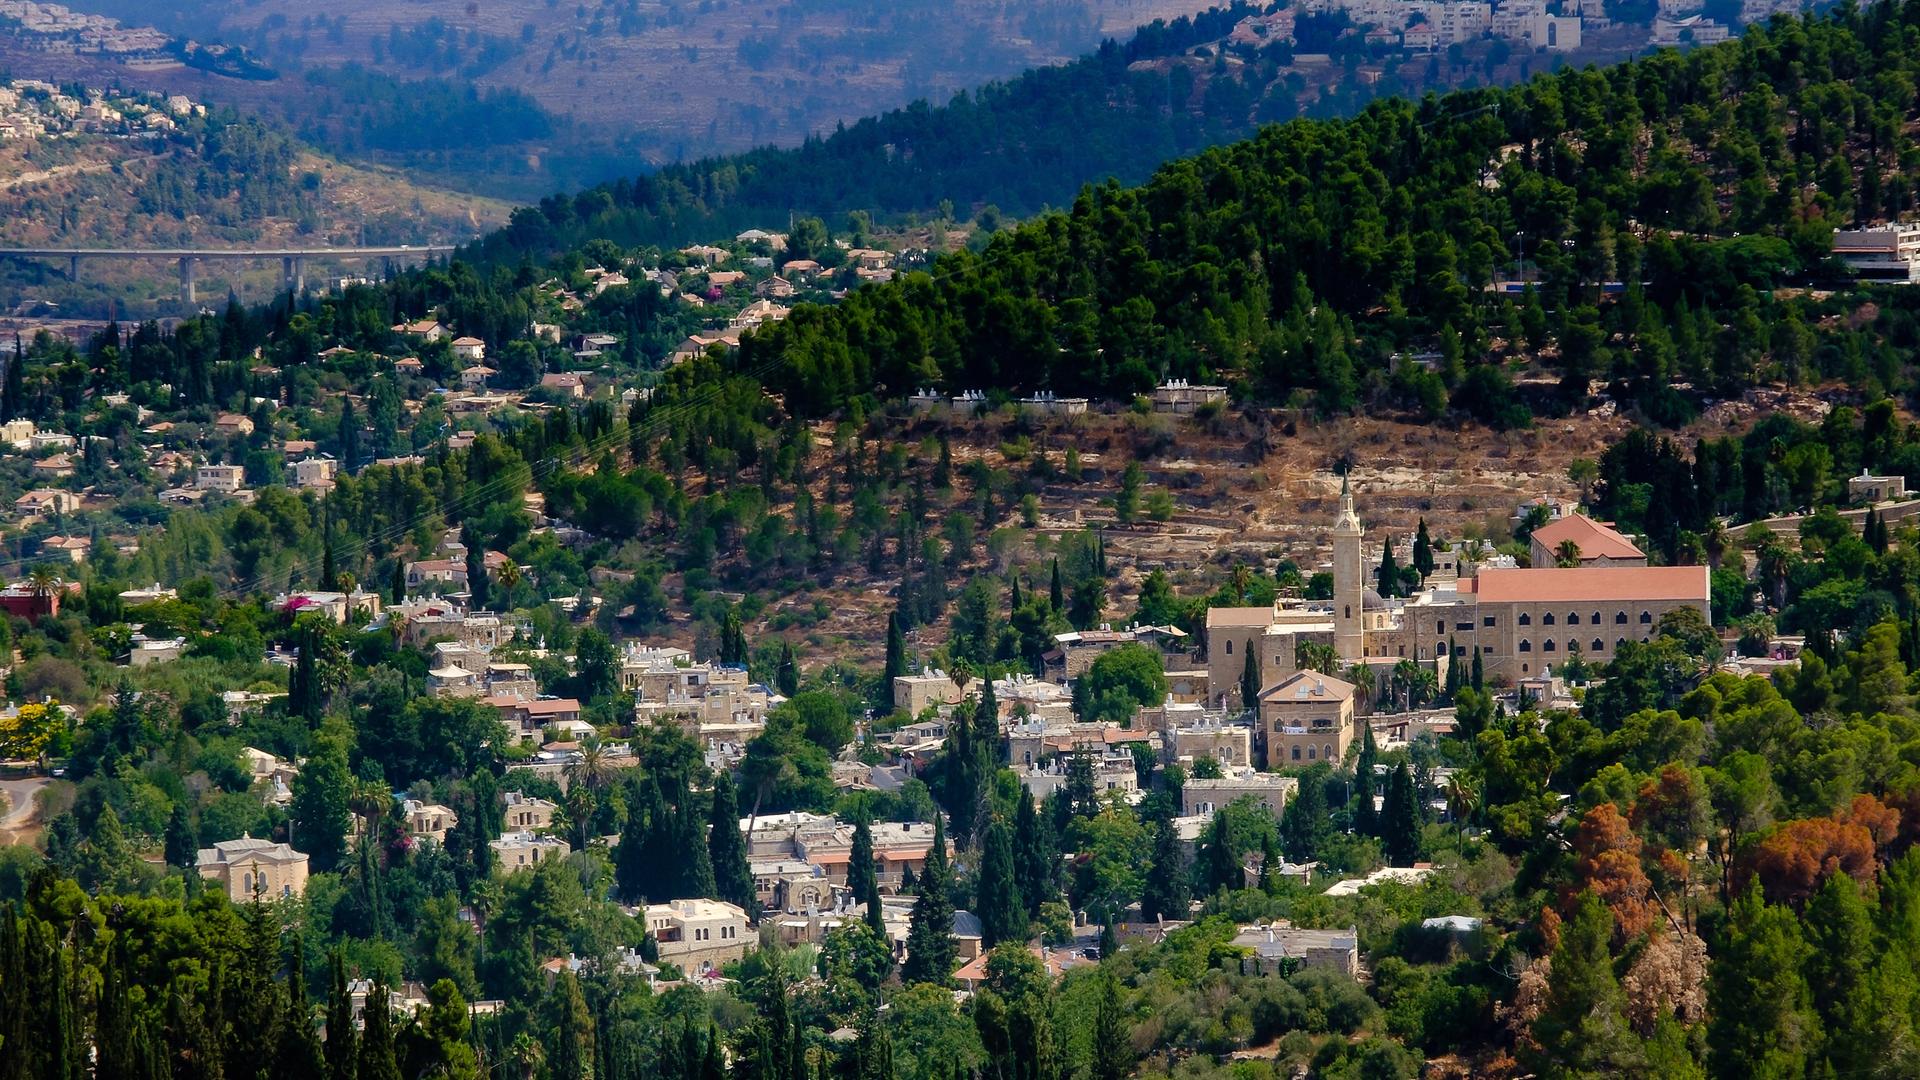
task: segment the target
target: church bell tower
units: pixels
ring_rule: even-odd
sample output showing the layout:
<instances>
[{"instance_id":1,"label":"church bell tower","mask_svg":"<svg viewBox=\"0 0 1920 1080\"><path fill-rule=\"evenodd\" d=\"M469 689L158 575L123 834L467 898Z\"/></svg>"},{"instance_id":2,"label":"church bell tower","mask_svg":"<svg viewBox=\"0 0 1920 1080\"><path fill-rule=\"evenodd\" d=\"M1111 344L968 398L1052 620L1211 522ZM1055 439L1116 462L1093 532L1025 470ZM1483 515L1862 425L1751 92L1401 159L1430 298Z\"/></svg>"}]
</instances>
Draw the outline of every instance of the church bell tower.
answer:
<instances>
[{"instance_id":1,"label":"church bell tower","mask_svg":"<svg viewBox=\"0 0 1920 1080\"><path fill-rule=\"evenodd\" d=\"M1342 665L1355 663L1364 657L1364 585L1361 553L1363 530L1355 509L1348 476L1343 473L1338 517L1332 529L1334 593L1335 650Z\"/></svg>"}]
</instances>

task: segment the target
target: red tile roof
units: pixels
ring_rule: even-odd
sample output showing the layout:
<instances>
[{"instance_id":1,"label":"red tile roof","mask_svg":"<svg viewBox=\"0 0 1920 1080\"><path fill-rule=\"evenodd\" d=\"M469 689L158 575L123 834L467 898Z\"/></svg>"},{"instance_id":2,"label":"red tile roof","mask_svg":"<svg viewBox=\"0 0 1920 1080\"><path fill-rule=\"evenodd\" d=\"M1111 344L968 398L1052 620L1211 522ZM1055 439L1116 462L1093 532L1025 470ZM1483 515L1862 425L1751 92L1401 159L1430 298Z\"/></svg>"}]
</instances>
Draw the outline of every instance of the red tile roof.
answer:
<instances>
[{"instance_id":1,"label":"red tile roof","mask_svg":"<svg viewBox=\"0 0 1920 1080\"><path fill-rule=\"evenodd\" d=\"M1541 527L1533 532L1532 539L1549 551L1555 551L1564 541L1573 541L1583 559L1628 559L1643 558L1645 554L1625 536L1606 524L1595 521L1583 515L1576 514L1567 516Z\"/></svg>"},{"instance_id":2,"label":"red tile roof","mask_svg":"<svg viewBox=\"0 0 1920 1080\"><path fill-rule=\"evenodd\" d=\"M1600 566L1573 568L1484 569L1477 577L1462 582L1461 592L1476 594L1480 603L1667 601L1706 602L1709 596L1708 569L1703 566L1654 567Z\"/></svg>"}]
</instances>

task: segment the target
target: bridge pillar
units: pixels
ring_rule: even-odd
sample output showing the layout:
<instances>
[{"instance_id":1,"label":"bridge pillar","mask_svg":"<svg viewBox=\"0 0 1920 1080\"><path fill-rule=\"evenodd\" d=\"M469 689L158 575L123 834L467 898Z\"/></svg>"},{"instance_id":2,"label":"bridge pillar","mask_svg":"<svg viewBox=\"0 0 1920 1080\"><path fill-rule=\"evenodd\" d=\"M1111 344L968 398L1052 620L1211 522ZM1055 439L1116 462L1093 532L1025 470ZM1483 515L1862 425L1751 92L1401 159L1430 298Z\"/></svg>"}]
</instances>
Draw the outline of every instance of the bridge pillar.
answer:
<instances>
[{"instance_id":1,"label":"bridge pillar","mask_svg":"<svg viewBox=\"0 0 1920 1080\"><path fill-rule=\"evenodd\" d=\"M294 277L294 260L291 256L282 258L282 289L292 290Z\"/></svg>"},{"instance_id":2,"label":"bridge pillar","mask_svg":"<svg viewBox=\"0 0 1920 1080\"><path fill-rule=\"evenodd\" d=\"M75 282L79 280L80 257L72 255L69 259L69 275L70 281Z\"/></svg>"},{"instance_id":3,"label":"bridge pillar","mask_svg":"<svg viewBox=\"0 0 1920 1080\"><path fill-rule=\"evenodd\" d=\"M303 294L305 290L305 260L303 256L294 256L293 261L293 290L296 295Z\"/></svg>"},{"instance_id":4,"label":"bridge pillar","mask_svg":"<svg viewBox=\"0 0 1920 1080\"><path fill-rule=\"evenodd\" d=\"M195 289L195 259L191 256L184 256L179 259L180 290L182 303L189 306L194 305L197 301Z\"/></svg>"}]
</instances>

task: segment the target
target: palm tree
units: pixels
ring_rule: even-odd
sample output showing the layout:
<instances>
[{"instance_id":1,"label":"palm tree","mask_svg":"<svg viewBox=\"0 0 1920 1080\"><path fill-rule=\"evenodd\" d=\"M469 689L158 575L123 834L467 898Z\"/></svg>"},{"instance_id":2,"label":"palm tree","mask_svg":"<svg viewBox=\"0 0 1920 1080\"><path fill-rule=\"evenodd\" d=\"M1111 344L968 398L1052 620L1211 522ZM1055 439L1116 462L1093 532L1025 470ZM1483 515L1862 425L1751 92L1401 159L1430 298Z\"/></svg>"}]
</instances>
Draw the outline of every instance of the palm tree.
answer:
<instances>
[{"instance_id":1,"label":"palm tree","mask_svg":"<svg viewBox=\"0 0 1920 1080\"><path fill-rule=\"evenodd\" d=\"M62 576L59 570L50 565L43 564L32 568L29 574L29 590L33 596L43 599L53 596L60 588L63 582Z\"/></svg>"},{"instance_id":2,"label":"palm tree","mask_svg":"<svg viewBox=\"0 0 1920 1080\"><path fill-rule=\"evenodd\" d=\"M610 783L614 772L613 765L599 735L594 733L583 740L578 749L578 758L567 766L566 773L570 785L580 785L596 795Z\"/></svg>"},{"instance_id":3,"label":"palm tree","mask_svg":"<svg viewBox=\"0 0 1920 1080\"><path fill-rule=\"evenodd\" d=\"M521 582L523 576L520 567L511 560L507 560L501 564L494 574L495 580L507 594L511 595L512 590Z\"/></svg>"},{"instance_id":4,"label":"palm tree","mask_svg":"<svg viewBox=\"0 0 1920 1080\"><path fill-rule=\"evenodd\" d=\"M1455 822L1457 835L1463 835L1464 828L1479 805L1479 792L1474 782L1465 772L1456 770L1449 777L1445 794L1449 817Z\"/></svg>"},{"instance_id":5,"label":"palm tree","mask_svg":"<svg viewBox=\"0 0 1920 1080\"><path fill-rule=\"evenodd\" d=\"M1374 695L1377 688L1377 682L1371 665L1364 663L1357 663L1347 668L1346 679L1355 686L1359 698L1363 701L1370 703L1374 702Z\"/></svg>"},{"instance_id":6,"label":"palm tree","mask_svg":"<svg viewBox=\"0 0 1920 1080\"><path fill-rule=\"evenodd\" d=\"M544 1063L544 1051L540 1043L527 1033L521 1032L505 1053L508 1062L518 1067L523 1080L533 1080Z\"/></svg>"},{"instance_id":7,"label":"palm tree","mask_svg":"<svg viewBox=\"0 0 1920 1080\"><path fill-rule=\"evenodd\" d=\"M1428 669L1420 669L1409 687L1409 709L1433 700L1438 696L1439 690L1438 680L1434 672Z\"/></svg>"},{"instance_id":8,"label":"palm tree","mask_svg":"<svg viewBox=\"0 0 1920 1080\"><path fill-rule=\"evenodd\" d=\"M1324 675L1331 675L1338 661L1338 656L1333 646L1321 642L1301 641L1296 650L1296 667L1300 670L1309 670L1316 671Z\"/></svg>"},{"instance_id":9,"label":"palm tree","mask_svg":"<svg viewBox=\"0 0 1920 1080\"><path fill-rule=\"evenodd\" d=\"M392 794L383 782L363 781L354 785L349 795L349 807L360 820L363 842L377 842L375 831L380 820L392 805Z\"/></svg>"},{"instance_id":10,"label":"palm tree","mask_svg":"<svg viewBox=\"0 0 1920 1080\"><path fill-rule=\"evenodd\" d=\"M1757 576L1766 582L1769 602L1773 609L1779 610L1785 607L1785 589L1793 557L1784 545L1775 541L1762 545L1757 554L1756 564Z\"/></svg>"},{"instance_id":11,"label":"palm tree","mask_svg":"<svg viewBox=\"0 0 1920 1080\"><path fill-rule=\"evenodd\" d=\"M1579 565L1581 558L1581 552L1577 543L1571 539L1564 539L1556 546L1554 554L1556 566L1560 568L1573 568Z\"/></svg>"},{"instance_id":12,"label":"palm tree","mask_svg":"<svg viewBox=\"0 0 1920 1080\"><path fill-rule=\"evenodd\" d=\"M1417 663L1410 659L1403 659L1394 665L1390 678L1391 685L1403 695L1404 707L1405 711L1411 711L1415 686L1420 680L1421 671Z\"/></svg>"},{"instance_id":13,"label":"palm tree","mask_svg":"<svg viewBox=\"0 0 1920 1080\"><path fill-rule=\"evenodd\" d=\"M1720 519L1711 517L1700 535L1710 568L1717 571L1728 550L1733 546L1733 539Z\"/></svg>"}]
</instances>

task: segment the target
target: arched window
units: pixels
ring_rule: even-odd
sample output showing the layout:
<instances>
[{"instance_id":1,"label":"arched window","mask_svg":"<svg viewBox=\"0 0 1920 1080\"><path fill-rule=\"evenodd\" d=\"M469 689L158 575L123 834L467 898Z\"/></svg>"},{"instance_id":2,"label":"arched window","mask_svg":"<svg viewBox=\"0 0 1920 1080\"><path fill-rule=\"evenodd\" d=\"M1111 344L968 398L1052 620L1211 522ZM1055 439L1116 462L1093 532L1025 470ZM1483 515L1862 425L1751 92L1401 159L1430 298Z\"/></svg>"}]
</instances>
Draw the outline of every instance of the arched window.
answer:
<instances>
[{"instance_id":1,"label":"arched window","mask_svg":"<svg viewBox=\"0 0 1920 1080\"><path fill-rule=\"evenodd\" d=\"M1581 619L1576 612L1569 612L1566 618L1567 625L1579 625Z\"/></svg>"},{"instance_id":2,"label":"arched window","mask_svg":"<svg viewBox=\"0 0 1920 1080\"><path fill-rule=\"evenodd\" d=\"M1316 760L1316 750L1313 746L1309 745L1307 749L1306 757L1308 761L1312 761Z\"/></svg>"},{"instance_id":3,"label":"arched window","mask_svg":"<svg viewBox=\"0 0 1920 1080\"><path fill-rule=\"evenodd\" d=\"M1530 669L1528 664L1523 663L1522 668L1522 673L1523 675L1528 673Z\"/></svg>"},{"instance_id":4,"label":"arched window","mask_svg":"<svg viewBox=\"0 0 1920 1080\"><path fill-rule=\"evenodd\" d=\"M1605 651L1605 645L1602 639L1596 637L1592 643L1592 651L1598 653Z\"/></svg>"},{"instance_id":5,"label":"arched window","mask_svg":"<svg viewBox=\"0 0 1920 1080\"><path fill-rule=\"evenodd\" d=\"M1335 756L1332 744L1326 744L1322 747L1324 760L1333 760Z\"/></svg>"},{"instance_id":6,"label":"arched window","mask_svg":"<svg viewBox=\"0 0 1920 1080\"><path fill-rule=\"evenodd\" d=\"M1557 647L1555 641L1550 638L1546 638L1542 644L1542 651L1550 653L1555 652Z\"/></svg>"},{"instance_id":7,"label":"arched window","mask_svg":"<svg viewBox=\"0 0 1920 1080\"><path fill-rule=\"evenodd\" d=\"M1230 656L1233 655L1233 642L1231 639L1227 639L1225 648L1226 654Z\"/></svg>"},{"instance_id":8,"label":"arched window","mask_svg":"<svg viewBox=\"0 0 1920 1080\"><path fill-rule=\"evenodd\" d=\"M1597 610L1591 614L1591 623L1596 626L1601 625L1601 615Z\"/></svg>"},{"instance_id":9,"label":"arched window","mask_svg":"<svg viewBox=\"0 0 1920 1080\"><path fill-rule=\"evenodd\" d=\"M1551 612L1543 614L1542 621L1542 625L1550 626L1555 625L1555 617Z\"/></svg>"},{"instance_id":10,"label":"arched window","mask_svg":"<svg viewBox=\"0 0 1920 1080\"><path fill-rule=\"evenodd\" d=\"M1640 613L1639 622L1643 625L1652 625L1653 619L1649 611L1644 610Z\"/></svg>"},{"instance_id":11,"label":"arched window","mask_svg":"<svg viewBox=\"0 0 1920 1080\"><path fill-rule=\"evenodd\" d=\"M243 874L243 891L250 894L255 891L255 880L253 872L248 871Z\"/></svg>"},{"instance_id":12,"label":"arched window","mask_svg":"<svg viewBox=\"0 0 1920 1080\"><path fill-rule=\"evenodd\" d=\"M1615 621L1616 625L1626 625L1629 621L1626 611L1623 610L1616 613Z\"/></svg>"},{"instance_id":13,"label":"arched window","mask_svg":"<svg viewBox=\"0 0 1920 1080\"><path fill-rule=\"evenodd\" d=\"M1301 756L1300 747L1296 745L1291 748L1291 758L1296 761L1300 760Z\"/></svg>"},{"instance_id":14,"label":"arched window","mask_svg":"<svg viewBox=\"0 0 1920 1080\"><path fill-rule=\"evenodd\" d=\"M1522 612L1518 618L1518 625L1525 626L1531 625L1531 619L1528 613Z\"/></svg>"},{"instance_id":15,"label":"arched window","mask_svg":"<svg viewBox=\"0 0 1920 1080\"><path fill-rule=\"evenodd\" d=\"M1522 653L1527 653L1532 651L1531 641L1523 639L1519 642L1518 651Z\"/></svg>"}]
</instances>

